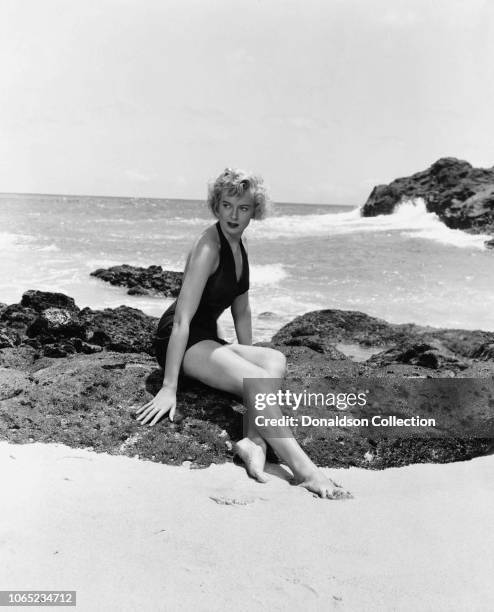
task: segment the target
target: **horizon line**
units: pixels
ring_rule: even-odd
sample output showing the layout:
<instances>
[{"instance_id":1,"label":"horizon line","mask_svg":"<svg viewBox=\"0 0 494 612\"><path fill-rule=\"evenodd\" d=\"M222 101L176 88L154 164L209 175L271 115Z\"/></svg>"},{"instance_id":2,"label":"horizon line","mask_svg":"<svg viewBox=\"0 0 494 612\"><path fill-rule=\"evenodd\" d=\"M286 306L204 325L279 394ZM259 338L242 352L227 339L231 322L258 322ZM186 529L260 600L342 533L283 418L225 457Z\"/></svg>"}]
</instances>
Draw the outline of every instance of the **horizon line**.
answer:
<instances>
[{"instance_id":1,"label":"horizon line","mask_svg":"<svg viewBox=\"0 0 494 612\"><path fill-rule=\"evenodd\" d=\"M112 196L106 195L84 194L52 193L30 192L0 192L0 196L7 196L11 195L24 196L46 196L50 197L54 196L59 197L82 198L104 198L108 199L151 200L164 200L193 201L199 202L207 200L204 198L196 198L158 197L136 196L124 196L118 195ZM284 204L293 205L295 204L309 206L335 206L351 208L359 207L358 203L354 205L349 204L327 203L302 202L286 201L276 200L272 202L276 205Z\"/></svg>"}]
</instances>

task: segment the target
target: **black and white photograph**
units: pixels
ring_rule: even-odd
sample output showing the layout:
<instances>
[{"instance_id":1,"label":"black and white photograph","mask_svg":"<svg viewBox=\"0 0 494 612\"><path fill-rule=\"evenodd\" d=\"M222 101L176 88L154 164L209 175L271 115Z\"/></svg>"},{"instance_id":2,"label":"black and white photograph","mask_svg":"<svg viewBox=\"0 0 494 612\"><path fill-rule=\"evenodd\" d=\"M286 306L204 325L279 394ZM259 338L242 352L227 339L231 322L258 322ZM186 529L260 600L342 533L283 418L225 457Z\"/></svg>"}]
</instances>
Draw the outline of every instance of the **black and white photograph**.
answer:
<instances>
[{"instance_id":1,"label":"black and white photograph","mask_svg":"<svg viewBox=\"0 0 494 612\"><path fill-rule=\"evenodd\" d=\"M0 0L0 608L72 608L87 612L336 611L361 612L486 612L494 609L494 143L494 3L483 0Z\"/></svg>"}]
</instances>

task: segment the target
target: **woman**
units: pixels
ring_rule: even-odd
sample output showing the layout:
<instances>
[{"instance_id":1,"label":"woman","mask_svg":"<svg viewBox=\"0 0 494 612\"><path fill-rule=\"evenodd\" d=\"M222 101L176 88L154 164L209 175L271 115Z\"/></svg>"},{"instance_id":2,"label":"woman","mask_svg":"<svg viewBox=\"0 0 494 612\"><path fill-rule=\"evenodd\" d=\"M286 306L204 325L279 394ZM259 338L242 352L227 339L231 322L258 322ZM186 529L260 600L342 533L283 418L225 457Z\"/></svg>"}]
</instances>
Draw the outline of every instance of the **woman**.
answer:
<instances>
[{"instance_id":1,"label":"woman","mask_svg":"<svg viewBox=\"0 0 494 612\"><path fill-rule=\"evenodd\" d=\"M209 188L208 205L218 221L203 232L195 242L187 259L182 287L178 299L164 314L159 323L155 346L158 361L165 371L162 388L152 400L137 411L140 423L154 425L167 413L172 422L176 411L176 392L180 371L214 388L234 394L243 399L250 416L255 414L251 393L243 393L243 378L255 379L253 392L270 393L278 388L277 381L285 375L286 360L281 352L269 348L252 346L251 313L249 303L249 267L247 253L241 237L252 219L264 218L268 202L262 179L239 170L227 168ZM264 470L266 458L266 438L280 458L292 470L296 483L324 498L347 497L347 493L323 474L301 448L288 427L266 428L256 428L250 417L247 436L236 444L235 450L243 461L250 476L261 482L268 481ZM231 307L238 344L230 344L218 337L217 319L227 307ZM262 412L265 418L280 418L282 414L279 406L269 406Z\"/></svg>"}]
</instances>

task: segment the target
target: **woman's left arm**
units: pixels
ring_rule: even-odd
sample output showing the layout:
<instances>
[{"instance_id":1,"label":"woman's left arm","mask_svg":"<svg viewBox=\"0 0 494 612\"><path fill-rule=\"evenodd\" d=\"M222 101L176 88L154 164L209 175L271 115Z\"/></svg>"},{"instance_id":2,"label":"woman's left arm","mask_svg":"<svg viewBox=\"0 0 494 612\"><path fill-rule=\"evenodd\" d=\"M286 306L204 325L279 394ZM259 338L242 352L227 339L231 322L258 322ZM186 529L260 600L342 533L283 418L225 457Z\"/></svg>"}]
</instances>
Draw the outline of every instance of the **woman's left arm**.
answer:
<instances>
[{"instance_id":1,"label":"woman's left arm","mask_svg":"<svg viewBox=\"0 0 494 612\"><path fill-rule=\"evenodd\" d=\"M237 337L239 344L250 345L252 344L252 329L251 312L249 300L249 292L246 291L235 299L231 307L231 311L233 318Z\"/></svg>"}]
</instances>

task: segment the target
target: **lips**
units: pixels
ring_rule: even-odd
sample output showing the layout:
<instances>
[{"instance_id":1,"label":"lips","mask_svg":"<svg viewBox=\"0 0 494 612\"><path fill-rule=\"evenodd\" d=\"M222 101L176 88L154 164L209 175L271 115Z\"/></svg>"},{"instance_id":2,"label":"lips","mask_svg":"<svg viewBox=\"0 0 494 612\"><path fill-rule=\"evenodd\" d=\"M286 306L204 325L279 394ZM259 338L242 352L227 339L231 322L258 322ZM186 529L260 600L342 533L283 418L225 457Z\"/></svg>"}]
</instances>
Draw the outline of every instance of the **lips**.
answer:
<instances>
[{"instance_id":1,"label":"lips","mask_svg":"<svg viewBox=\"0 0 494 612\"><path fill-rule=\"evenodd\" d=\"M238 223L228 222L227 223L227 224L229 227L233 229L238 227L239 225Z\"/></svg>"}]
</instances>

